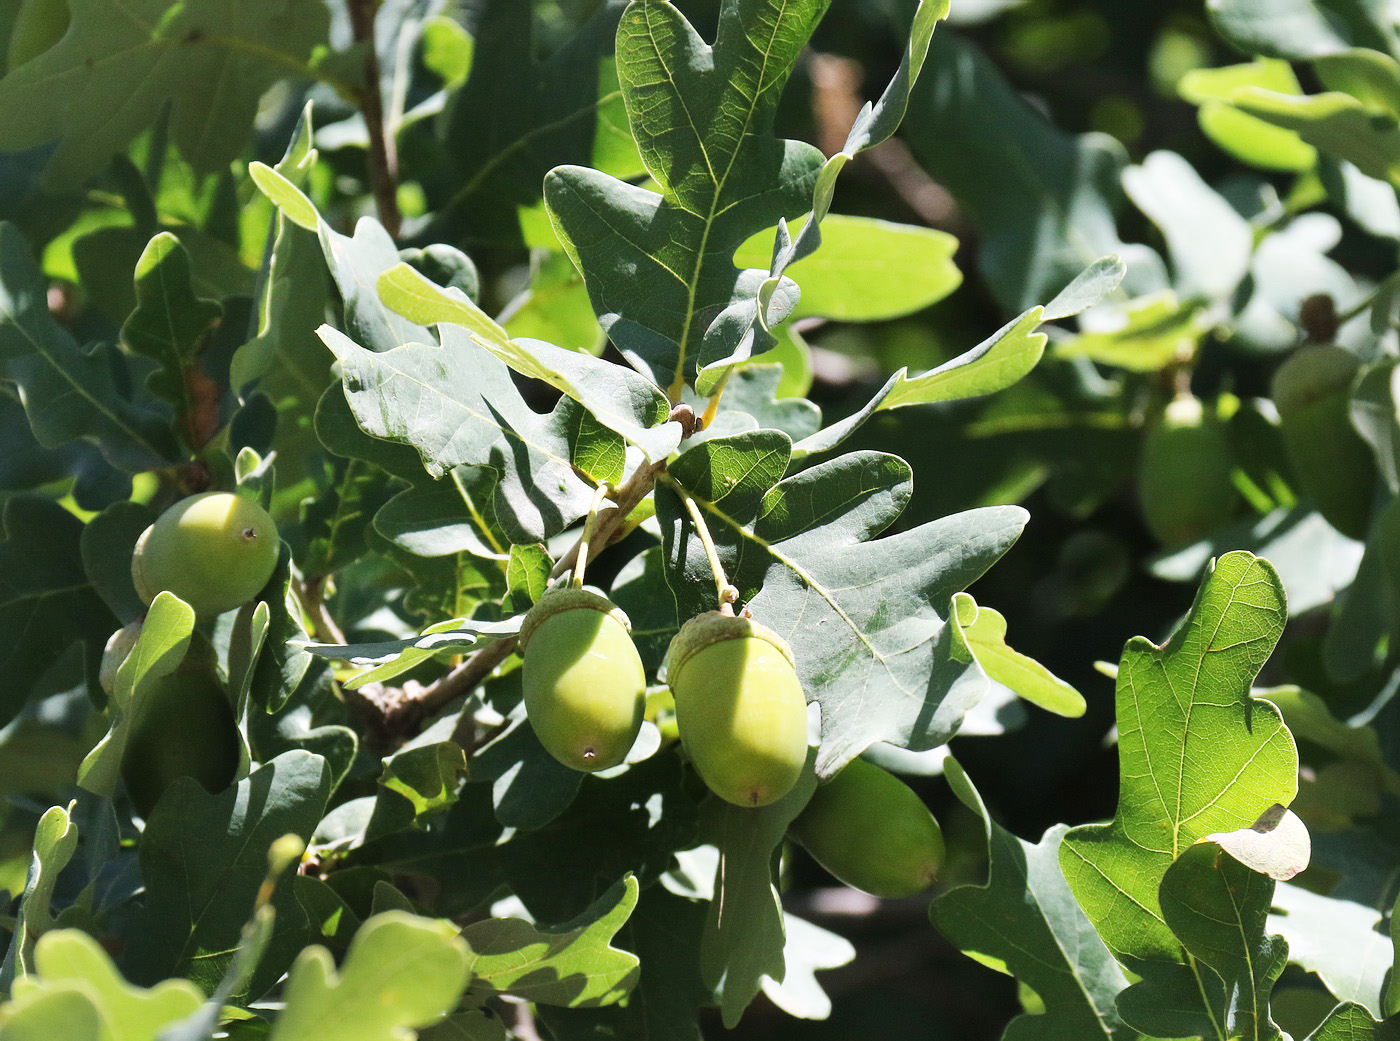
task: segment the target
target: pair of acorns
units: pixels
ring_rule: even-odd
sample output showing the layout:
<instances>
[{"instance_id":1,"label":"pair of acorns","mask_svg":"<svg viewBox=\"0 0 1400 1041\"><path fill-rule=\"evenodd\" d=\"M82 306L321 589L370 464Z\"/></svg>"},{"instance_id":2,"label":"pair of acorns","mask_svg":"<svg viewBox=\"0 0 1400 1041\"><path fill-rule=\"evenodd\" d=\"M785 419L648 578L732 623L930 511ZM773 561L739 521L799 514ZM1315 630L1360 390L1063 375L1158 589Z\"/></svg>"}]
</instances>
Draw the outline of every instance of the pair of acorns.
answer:
<instances>
[{"instance_id":1,"label":"pair of acorns","mask_svg":"<svg viewBox=\"0 0 1400 1041\"><path fill-rule=\"evenodd\" d=\"M675 702L676 724L683 747L707 787L725 801L748 809L779 801L796 785L807 758L807 707L790 646L776 633L750 618L712 610L689 620L674 637L667 652L667 680ZM543 746L561 763L591 773L621 764L637 738L645 710L646 672L631 637L628 616L604 596L582 589L562 588L547 592L523 620L520 640L526 713ZM931 885L945 851L939 825L919 796L902 781L872 763L857 759L818 789L789 830L832 875L851 886L884 898L912 895Z\"/></svg>"},{"instance_id":2,"label":"pair of acorns","mask_svg":"<svg viewBox=\"0 0 1400 1041\"><path fill-rule=\"evenodd\" d=\"M755 807L772 803L793 789L805 761L807 749L807 709L790 648L775 632L751 619L713 611L689 620L672 641L667 655L669 684L676 705L676 723L683 745L707 786L723 799L740 806ZM630 623L624 612L604 596L580 588L558 588L547 592L523 619L520 640L526 713L543 746L559 761L576 770L594 772L621 764L637 737L645 710L646 672L630 634Z\"/></svg>"}]
</instances>

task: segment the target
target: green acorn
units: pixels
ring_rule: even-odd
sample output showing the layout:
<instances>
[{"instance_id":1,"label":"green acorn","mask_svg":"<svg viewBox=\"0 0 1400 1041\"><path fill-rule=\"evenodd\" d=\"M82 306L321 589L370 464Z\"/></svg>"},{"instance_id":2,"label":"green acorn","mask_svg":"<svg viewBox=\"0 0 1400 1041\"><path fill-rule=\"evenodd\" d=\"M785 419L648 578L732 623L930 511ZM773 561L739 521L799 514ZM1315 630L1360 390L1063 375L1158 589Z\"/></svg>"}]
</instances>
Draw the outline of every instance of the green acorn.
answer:
<instances>
[{"instance_id":1,"label":"green acorn","mask_svg":"<svg viewBox=\"0 0 1400 1041\"><path fill-rule=\"evenodd\" d=\"M1153 536L1164 545L1177 545L1196 541L1222 526L1233 514L1238 498L1231 476L1234 460L1226 429L1215 416L1208 414L1201 400L1188 393L1177 396L1166 407L1159 421L1149 430L1143 445L1138 477L1138 496L1144 519Z\"/></svg>"},{"instance_id":2,"label":"green acorn","mask_svg":"<svg viewBox=\"0 0 1400 1041\"><path fill-rule=\"evenodd\" d=\"M931 886L944 860L944 842L938 822L916 792L896 776L865 760L855 759L828 782L818 787L809 803L790 826L790 834L834 877L852 887L882 898L898 898L916 894Z\"/></svg>"},{"instance_id":3,"label":"green acorn","mask_svg":"<svg viewBox=\"0 0 1400 1041\"><path fill-rule=\"evenodd\" d=\"M1372 452L1350 421L1350 392L1361 364L1355 354L1335 344L1306 345L1291 355L1277 370L1272 381L1272 396L1280 416L1282 431L1293 471L1303 494L1335 529L1352 538L1364 539L1368 530L1378 474Z\"/></svg>"},{"instance_id":4,"label":"green acorn","mask_svg":"<svg viewBox=\"0 0 1400 1041\"><path fill-rule=\"evenodd\" d=\"M260 505L242 496L224 492L209 492L187 497L171 506L140 536L133 554L131 578L144 603L150 604L161 590L169 591L191 606L199 618L209 618L244 605L260 592L274 573L281 546L274 521Z\"/></svg>"},{"instance_id":5,"label":"green acorn","mask_svg":"<svg viewBox=\"0 0 1400 1041\"><path fill-rule=\"evenodd\" d=\"M544 747L562 764L587 773L620 765L636 740L645 712L646 672L630 635L630 624L625 614L605 597L583 589L559 588L546 592L521 623L520 647L524 656L523 673L524 698L528 719Z\"/></svg>"},{"instance_id":6,"label":"green acorn","mask_svg":"<svg viewBox=\"0 0 1400 1041\"><path fill-rule=\"evenodd\" d=\"M766 627L752 620L715 611L690 619L673 638L667 654L667 679L675 700L676 722L683 746L707 787L722 799L739 806L756 807L775 802L795 786L808 753L806 703L788 644Z\"/></svg>"},{"instance_id":7,"label":"green acorn","mask_svg":"<svg viewBox=\"0 0 1400 1041\"><path fill-rule=\"evenodd\" d=\"M155 681L141 703L126 740L121 769L127 793L140 816L148 817L163 793L177 777L190 776L213 795L232 784L240 761L241 747L237 724L228 696L214 672L212 650L195 645L177 670Z\"/></svg>"}]
</instances>

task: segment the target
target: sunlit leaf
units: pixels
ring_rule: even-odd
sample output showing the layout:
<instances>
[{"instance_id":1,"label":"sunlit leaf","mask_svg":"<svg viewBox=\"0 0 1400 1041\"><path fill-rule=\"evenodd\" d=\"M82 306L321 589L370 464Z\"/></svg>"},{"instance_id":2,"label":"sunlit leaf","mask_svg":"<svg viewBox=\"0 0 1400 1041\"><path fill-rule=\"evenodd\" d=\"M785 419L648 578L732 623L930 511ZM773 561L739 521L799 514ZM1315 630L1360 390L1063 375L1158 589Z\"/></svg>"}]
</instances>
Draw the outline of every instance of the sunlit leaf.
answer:
<instances>
[{"instance_id":1,"label":"sunlit leaf","mask_svg":"<svg viewBox=\"0 0 1400 1041\"><path fill-rule=\"evenodd\" d=\"M1282 588L1275 571L1266 562L1240 550L1219 558L1201 586L1190 614L1169 641L1159 647L1140 637L1128 642L1117 675L1117 714L1121 771L1118 812L1111 823L1074 827L1064 839L1060 859L1070 886L1112 951L1122 958L1179 960L1181 948L1159 906L1157 889L1167 869L1183 851L1208 834L1251 826L1272 803L1289 804L1297 788L1297 750L1275 706L1250 696L1250 683L1273 649L1287 617Z\"/></svg>"}]
</instances>

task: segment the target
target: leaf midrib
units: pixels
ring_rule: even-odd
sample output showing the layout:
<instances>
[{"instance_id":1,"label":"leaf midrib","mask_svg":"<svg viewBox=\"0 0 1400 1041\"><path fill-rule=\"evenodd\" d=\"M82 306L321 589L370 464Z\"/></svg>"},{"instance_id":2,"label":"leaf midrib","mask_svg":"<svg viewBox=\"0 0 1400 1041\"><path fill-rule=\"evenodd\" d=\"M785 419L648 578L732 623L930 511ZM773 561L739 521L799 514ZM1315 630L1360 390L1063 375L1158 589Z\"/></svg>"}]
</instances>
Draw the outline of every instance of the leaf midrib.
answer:
<instances>
[{"instance_id":1,"label":"leaf midrib","mask_svg":"<svg viewBox=\"0 0 1400 1041\"><path fill-rule=\"evenodd\" d=\"M746 139L760 98L763 93L762 87L773 51L775 39L788 7L788 0L782 0L781 7L773 18L771 31L762 53L762 60L756 79L756 85L747 110L739 124L735 147L731 153L722 176L715 180L708 152L702 143L701 150L714 183L708 212L703 221L703 228L687 288L687 299L684 313L676 367L671 386L666 391L672 404L679 402L685 385L685 369L696 309L695 305L710 235L716 221L723 192ZM697 137L703 139L698 127L692 121ZM711 75L720 75L719 71L712 68ZM648 22L648 31L651 36L651 26Z\"/></svg>"},{"instance_id":2,"label":"leaf midrib","mask_svg":"<svg viewBox=\"0 0 1400 1041\"><path fill-rule=\"evenodd\" d=\"M20 322L17 314L0 304L0 330L7 325L15 330L17 334L30 345L32 354L44 360L52 371L79 397L91 405L98 414L105 417L118 429L129 437L137 444L145 448L157 459L164 457L144 436L124 421L121 416L106 406L105 402L89 393L84 386L74 380L65 367L56 360L31 333L28 327ZM84 360L92 358L74 343L75 350ZM5 360L0 353L0 361Z\"/></svg>"}]
</instances>

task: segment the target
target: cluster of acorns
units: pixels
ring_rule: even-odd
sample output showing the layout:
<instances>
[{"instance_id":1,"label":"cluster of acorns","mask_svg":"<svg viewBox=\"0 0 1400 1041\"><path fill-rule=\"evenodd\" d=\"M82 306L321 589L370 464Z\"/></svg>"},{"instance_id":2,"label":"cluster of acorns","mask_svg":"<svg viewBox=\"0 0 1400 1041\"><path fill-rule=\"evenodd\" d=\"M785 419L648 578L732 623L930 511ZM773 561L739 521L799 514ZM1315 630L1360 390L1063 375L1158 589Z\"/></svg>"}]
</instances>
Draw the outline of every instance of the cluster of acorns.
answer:
<instances>
[{"instance_id":1,"label":"cluster of acorns","mask_svg":"<svg viewBox=\"0 0 1400 1041\"><path fill-rule=\"evenodd\" d=\"M714 610L688 620L669 645L666 669L681 743L702 780L715 795L739 807L756 808L778 801L795 787L808 756L807 707L790 646L778 634L750 618ZM574 769L593 773L622 764L637 738L646 708L646 675L625 614L607 598L584 589L562 588L547 592L524 619L520 640L526 713L543 746L559 761ZM940 826L918 795L895 776L864 760L855 760L815 793L789 830L835 878L881 897L909 896L930 886L944 856Z\"/></svg>"},{"instance_id":2,"label":"cluster of acorns","mask_svg":"<svg viewBox=\"0 0 1400 1041\"><path fill-rule=\"evenodd\" d=\"M667 654L667 674L681 743L702 780L717 796L742 808L758 808L777 801L794 789L808 757L807 705L788 643L752 618L714 610L689 620L674 638ZM561 587L547 592L524 618L520 635L526 715L544 747L564 765L593 773L622 764L637 738L645 715L647 679L625 614L604 596L581 588ZM937 822L917 794L895 776L858 759L819 789L793 823L790 834L838 879L880 897L911 895L929 886L943 859L943 842ZM203 493L174 504L141 536L132 559L132 578L147 604L166 589L191 606L199 618L213 617L251 601L273 576L280 546L272 517L250 499L227 493ZM192 776L212 792L231 782L240 756L236 722L208 650L193 654L145 698L128 741L122 769L130 796L145 816L176 776Z\"/></svg>"}]
</instances>

